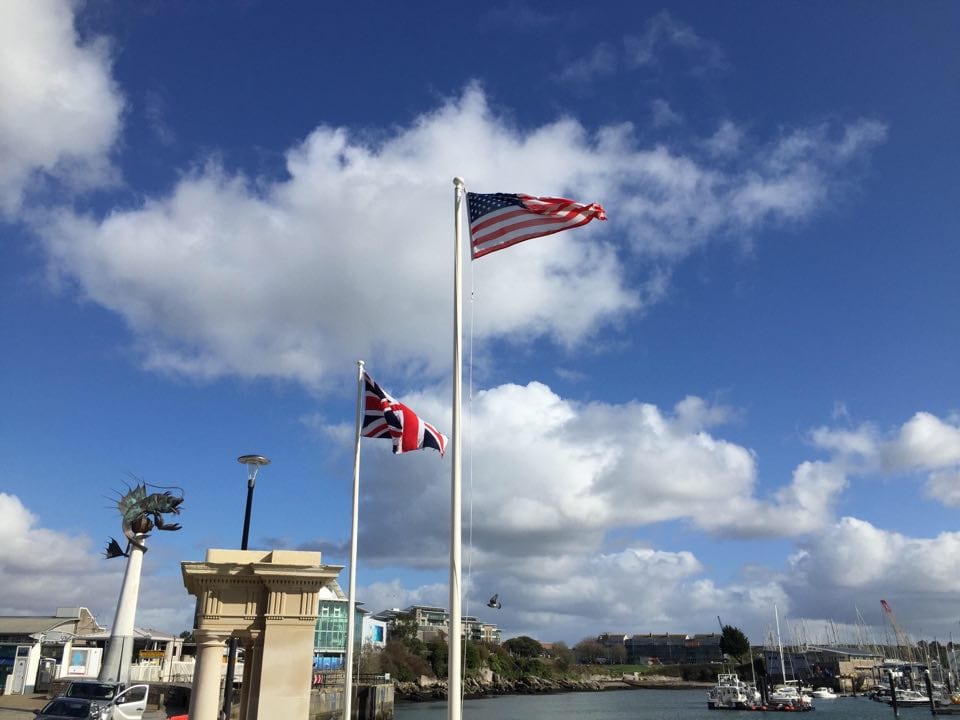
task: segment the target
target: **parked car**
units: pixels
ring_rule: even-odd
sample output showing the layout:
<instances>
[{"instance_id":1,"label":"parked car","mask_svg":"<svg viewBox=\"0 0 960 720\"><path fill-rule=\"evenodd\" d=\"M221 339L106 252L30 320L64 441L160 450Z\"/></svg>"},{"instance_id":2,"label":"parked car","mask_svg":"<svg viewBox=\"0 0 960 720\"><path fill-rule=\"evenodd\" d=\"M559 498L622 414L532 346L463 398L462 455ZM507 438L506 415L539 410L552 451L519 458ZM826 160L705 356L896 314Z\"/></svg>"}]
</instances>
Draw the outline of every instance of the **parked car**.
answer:
<instances>
[{"instance_id":1,"label":"parked car","mask_svg":"<svg viewBox=\"0 0 960 720\"><path fill-rule=\"evenodd\" d=\"M114 682L106 682L94 680L75 680L70 683L62 694L64 697L79 698L84 698L96 701L111 701L118 693L125 688L122 684Z\"/></svg>"},{"instance_id":2,"label":"parked car","mask_svg":"<svg viewBox=\"0 0 960 720\"><path fill-rule=\"evenodd\" d=\"M70 683L63 695L51 702L51 704L57 700L83 700L90 703L87 717L97 720L141 720L146 707L149 687L145 685L135 685L125 689L121 684L88 680L78 680ZM80 716L64 716L68 717L82 717Z\"/></svg>"},{"instance_id":3,"label":"parked car","mask_svg":"<svg viewBox=\"0 0 960 720\"><path fill-rule=\"evenodd\" d=\"M50 701L40 711L35 711L37 720L61 720L82 718L83 719L99 718L99 708L92 700L81 698L69 698L61 696Z\"/></svg>"}]
</instances>

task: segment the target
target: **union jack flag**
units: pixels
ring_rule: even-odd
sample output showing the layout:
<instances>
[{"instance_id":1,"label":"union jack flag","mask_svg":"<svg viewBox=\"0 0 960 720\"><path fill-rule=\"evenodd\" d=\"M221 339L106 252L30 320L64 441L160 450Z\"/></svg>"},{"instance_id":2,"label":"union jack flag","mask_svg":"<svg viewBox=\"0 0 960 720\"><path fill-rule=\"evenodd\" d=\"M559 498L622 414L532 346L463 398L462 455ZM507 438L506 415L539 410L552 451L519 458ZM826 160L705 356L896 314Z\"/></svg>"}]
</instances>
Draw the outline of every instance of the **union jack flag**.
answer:
<instances>
[{"instance_id":1,"label":"union jack flag","mask_svg":"<svg viewBox=\"0 0 960 720\"><path fill-rule=\"evenodd\" d=\"M425 448L433 448L443 455L447 441L446 437L430 424L424 421L408 407L394 399L379 386L370 375L364 372L365 391L364 414L362 429L362 436L366 437L391 439L393 443L393 453L397 454Z\"/></svg>"},{"instance_id":2,"label":"union jack flag","mask_svg":"<svg viewBox=\"0 0 960 720\"><path fill-rule=\"evenodd\" d=\"M487 254L532 238L543 236L583 225L594 219L606 220L604 209L598 203L582 204L568 199L505 193L485 194L467 193L471 240L471 253L474 260Z\"/></svg>"}]
</instances>

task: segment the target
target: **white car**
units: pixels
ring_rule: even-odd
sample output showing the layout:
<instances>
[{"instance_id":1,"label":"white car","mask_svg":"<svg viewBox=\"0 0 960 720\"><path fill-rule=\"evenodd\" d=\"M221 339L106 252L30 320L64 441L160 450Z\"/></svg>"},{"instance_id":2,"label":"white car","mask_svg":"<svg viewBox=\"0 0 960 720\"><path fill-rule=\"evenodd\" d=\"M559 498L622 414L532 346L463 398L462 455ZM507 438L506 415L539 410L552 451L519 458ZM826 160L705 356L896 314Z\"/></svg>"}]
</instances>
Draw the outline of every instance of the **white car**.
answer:
<instances>
[{"instance_id":1,"label":"white car","mask_svg":"<svg viewBox=\"0 0 960 720\"><path fill-rule=\"evenodd\" d=\"M91 701L91 710L90 717L96 720L141 720L146 708L149 687L145 685L134 685L119 692L121 685L94 681L74 681L68 687L63 698L83 698Z\"/></svg>"}]
</instances>

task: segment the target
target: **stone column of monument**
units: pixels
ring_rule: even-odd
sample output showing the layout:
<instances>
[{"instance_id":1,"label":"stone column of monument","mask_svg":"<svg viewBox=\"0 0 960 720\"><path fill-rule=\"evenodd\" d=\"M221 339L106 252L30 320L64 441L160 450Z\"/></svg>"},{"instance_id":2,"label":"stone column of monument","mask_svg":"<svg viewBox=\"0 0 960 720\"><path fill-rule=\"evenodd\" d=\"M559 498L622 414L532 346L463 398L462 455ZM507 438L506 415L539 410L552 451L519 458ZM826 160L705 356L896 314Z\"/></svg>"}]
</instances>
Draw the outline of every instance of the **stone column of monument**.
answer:
<instances>
[{"instance_id":1,"label":"stone column of monument","mask_svg":"<svg viewBox=\"0 0 960 720\"><path fill-rule=\"evenodd\" d=\"M255 701L258 696L262 662L262 633L258 630L250 631L250 638L244 643L245 659L242 689L241 706L244 710L243 717L248 718L256 717Z\"/></svg>"},{"instance_id":2,"label":"stone column of monument","mask_svg":"<svg viewBox=\"0 0 960 720\"><path fill-rule=\"evenodd\" d=\"M133 650L134 627L139 590L143 556L146 549L143 535L137 535L135 543L131 543L125 572L105 657L101 665L98 680L105 682L119 682L125 684L129 682L130 667Z\"/></svg>"},{"instance_id":3,"label":"stone column of monument","mask_svg":"<svg viewBox=\"0 0 960 720\"><path fill-rule=\"evenodd\" d=\"M188 717L217 719L219 711L219 694L223 665L223 658L228 634L198 629L193 632L197 645L197 654Z\"/></svg>"}]
</instances>

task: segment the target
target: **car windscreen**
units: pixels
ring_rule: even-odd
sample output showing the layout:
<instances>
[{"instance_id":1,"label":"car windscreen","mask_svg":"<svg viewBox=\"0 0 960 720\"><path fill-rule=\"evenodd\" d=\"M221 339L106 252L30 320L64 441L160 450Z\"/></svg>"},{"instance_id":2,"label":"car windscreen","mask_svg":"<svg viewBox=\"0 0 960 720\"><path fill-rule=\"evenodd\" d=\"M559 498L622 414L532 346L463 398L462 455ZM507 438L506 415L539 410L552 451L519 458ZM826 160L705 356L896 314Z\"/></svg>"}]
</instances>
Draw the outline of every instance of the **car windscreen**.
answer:
<instances>
[{"instance_id":1,"label":"car windscreen","mask_svg":"<svg viewBox=\"0 0 960 720\"><path fill-rule=\"evenodd\" d=\"M90 713L90 706L88 702L79 700L73 701L66 699L57 699L48 704L42 711L41 714L74 718L82 718L89 717Z\"/></svg>"},{"instance_id":2,"label":"car windscreen","mask_svg":"<svg viewBox=\"0 0 960 720\"><path fill-rule=\"evenodd\" d=\"M109 700L113 698L115 694L115 688L111 685L92 683L74 683L68 689L66 696L73 697L102 700Z\"/></svg>"}]
</instances>

